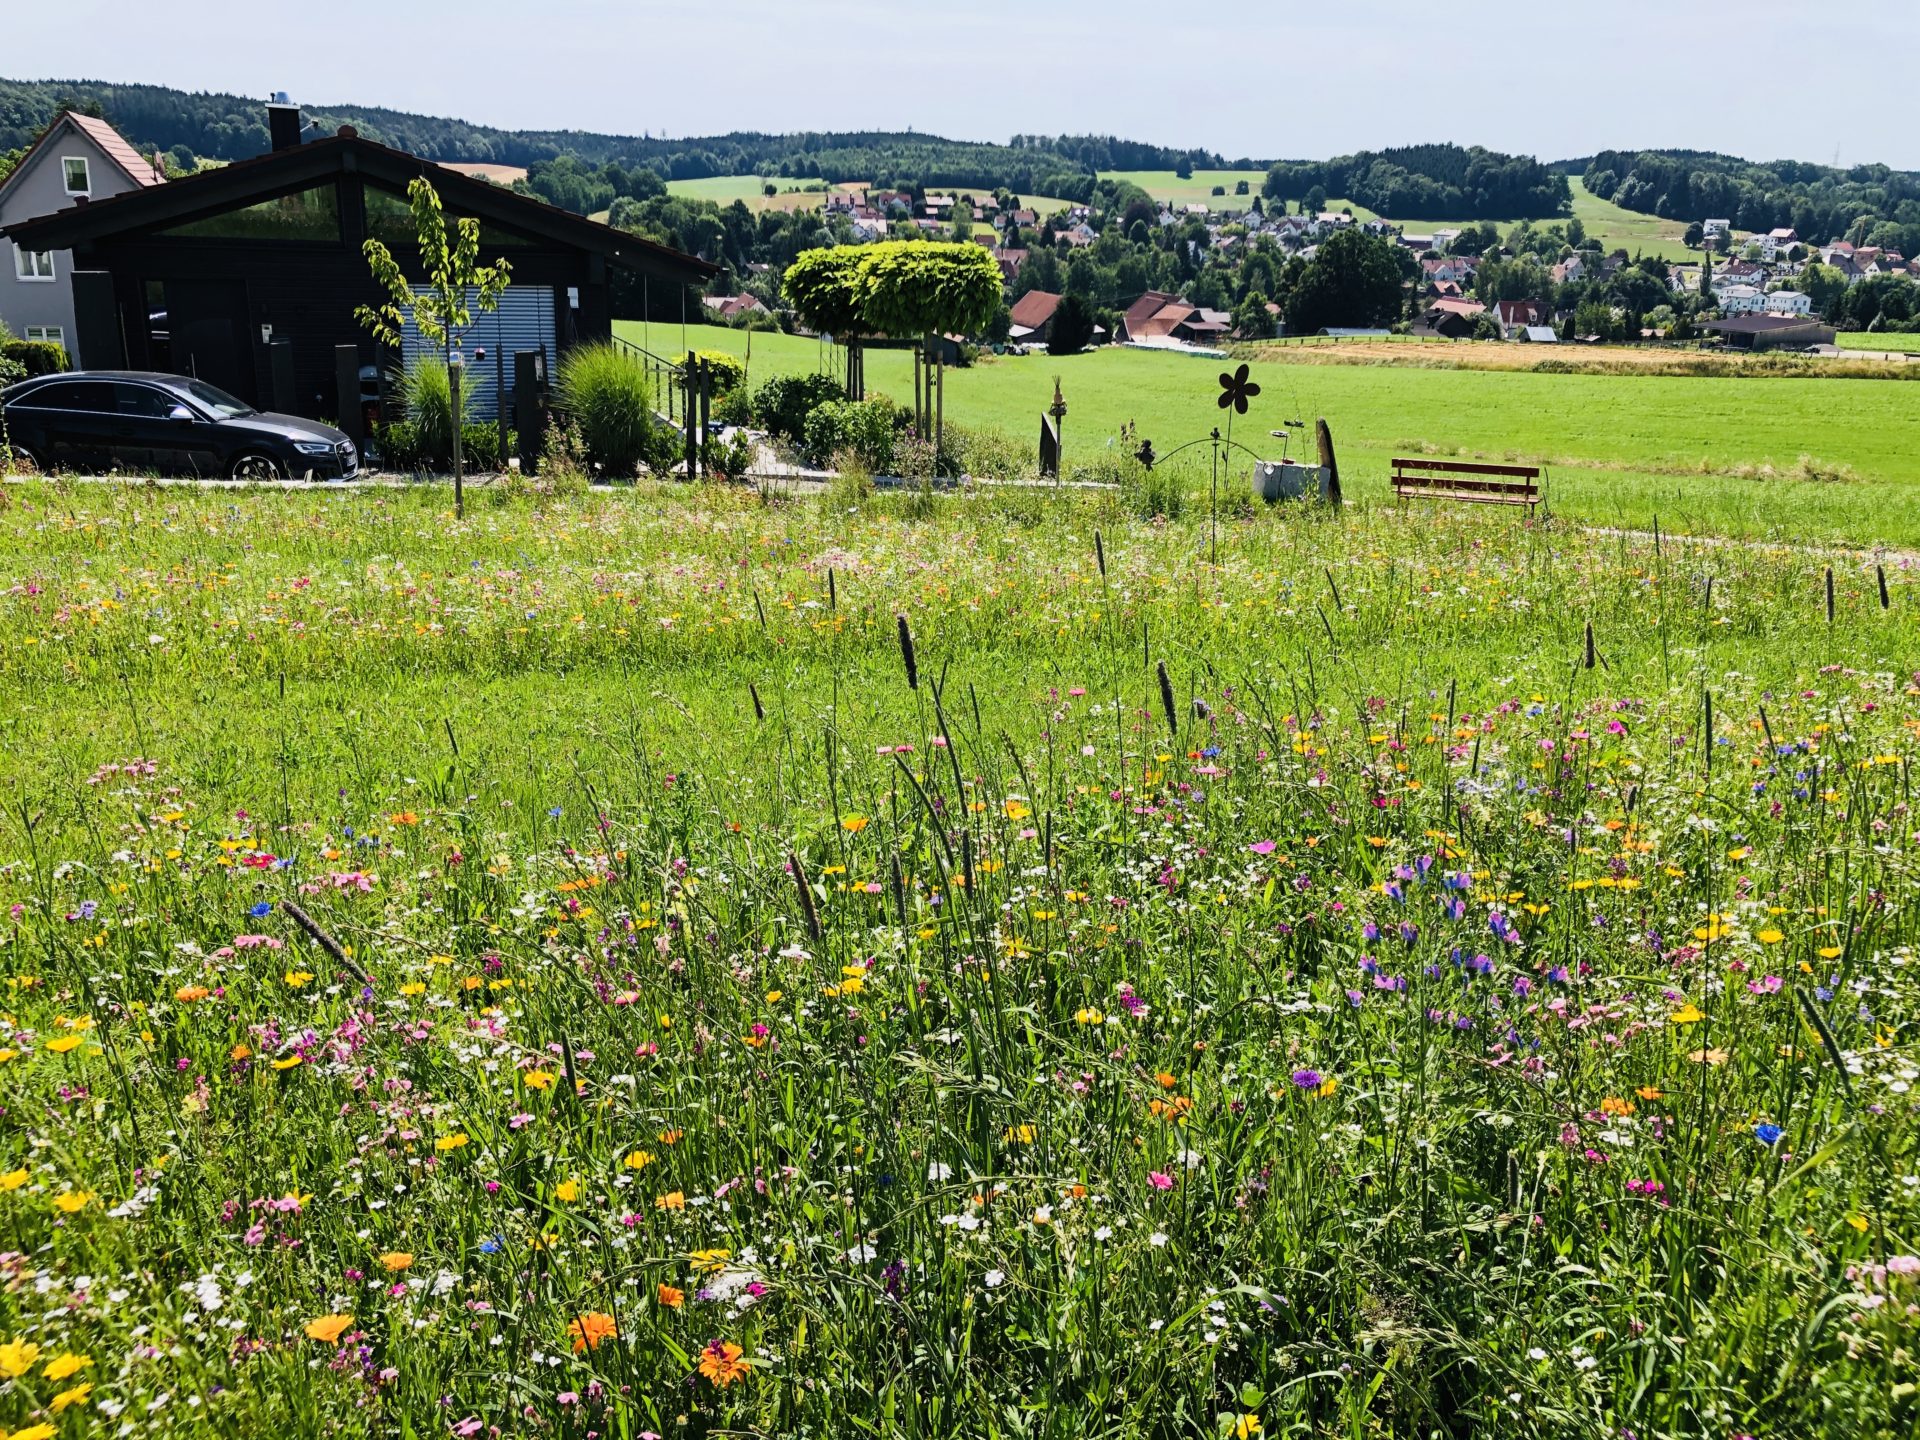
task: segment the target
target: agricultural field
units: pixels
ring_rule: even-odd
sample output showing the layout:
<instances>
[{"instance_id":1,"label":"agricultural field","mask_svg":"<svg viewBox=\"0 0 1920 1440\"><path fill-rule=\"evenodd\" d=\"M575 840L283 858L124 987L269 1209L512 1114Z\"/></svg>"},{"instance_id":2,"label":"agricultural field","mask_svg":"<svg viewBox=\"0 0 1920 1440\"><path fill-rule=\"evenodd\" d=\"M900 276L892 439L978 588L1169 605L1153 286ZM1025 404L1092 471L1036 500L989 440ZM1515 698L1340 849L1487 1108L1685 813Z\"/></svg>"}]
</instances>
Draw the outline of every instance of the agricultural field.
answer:
<instances>
[{"instance_id":1,"label":"agricultural field","mask_svg":"<svg viewBox=\"0 0 1920 1440\"><path fill-rule=\"evenodd\" d=\"M1126 181L1138 186L1154 199L1181 205L1192 203L1207 203L1223 210L1244 210L1250 207L1252 198L1259 195L1266 176L1266 171L1195 170L1189 179L1181 179L1172 170L1137 171L1103 171L1099 178ZM1235 185L1243 180L1249 183L1250 194L1243 196L1234 195ZM1211 194L1215 185L1224 186L1225 198Z\"/></svg>"},{"instance_id":2,"label":"agricultural field","mask_svg":"<svg viewBox=\"0 0 1920 1440\"><path fill-rule=\"evenodd\" d=\"M1265 450L1278 448L1266 435L1287 420L1326 417L1336 439L1349 499L1384 499L1390 459L1411 452L1550 466L1550 505L1565 516L1601 524L1692 529L1706 533L1920 545L1920 425L1910 381L1807 378L1736 378L1431 368L1421 365L1438 346L1381 346L1349 363L1321 363L1313 351L1272 350L1252 368L1264 391L1235 438ZM1070 409L1062 432L1069 462L1090 465L1113 454L1120 429L1130 421L1164 453L1217 424L1218 361L1109 348L1063 359L1042 355L988 360L946 376L947 422L998 430L1025 442L1035 435L1058 376ZM750 384L777 373L833 366L833 356L811 338L752 334ZM678 353L683 344L747 354L748 333L714 327L641 326L621 326L621 333L662 353ZM912 397L911 359L905 350L875 350L867 358L868 387L906 403Z\"/></svg>"},{"instance_id":3,"label":"agricultural field","mask_svg":"<svg viewBox=\"0 0 1920 1440\"><path fill-rule=\"evenodd\" d=\"M1258 510L1142 523L1120 494L766 500L717 487L478 493L461 522L440 489L215 493L26 483L0 507L1 1138L0 1425L20 1437L302 1435L1407 1436L1911 1436L1920 1214L1913 757L1920 734L1920 583L1907 563L1448 512Z\"/></svg>"},{"instance_id":4,"label":"agricultural field","mask_svg":"<svg viewBox=\"0 0 1920 1440\"><path fill-rule=\"evenodd\" d=\"M1648 254L1673 262L1698 262L1698 252L1683 245L1685 223L1629 211L1589 192L1580 177L1572 176L1573 215L1582 221L1589 235L1596 237L1608 253L1622 248L1630 255Z\"/></svg>"},{"instance_id":5,"label":"agricultural field","mask_svg":"<svg viewBox=\"0 0 1920 1440\"><path fill-rule=\"evenodd\" d=\"M1920 334L1908 333L1864 332L1842 332L1836 335L1836 344L1840 349L1870 352L1897 352L1920 353Z\"/></svg>"},{"instance_id":6,"label":"agricultural field","mask_svg":"<svg viewBox=\"0 0 1920 1440\"><path fill-rule=\"evenodd\" d=\"M822 208L828 191L859 192L868 188L860 184L827 185L820 181L807 181L781 177L728 176L666 182L669 193L713 201L724 207L738 198L756 213L767 208L792 211ZM1026 196L1021 198L1022 204L1044 215L1067 207L1072 202L1054 197ZM778 187L775 196L765 196L764 188L769 182Z\"/></svg>"}]
</instances>

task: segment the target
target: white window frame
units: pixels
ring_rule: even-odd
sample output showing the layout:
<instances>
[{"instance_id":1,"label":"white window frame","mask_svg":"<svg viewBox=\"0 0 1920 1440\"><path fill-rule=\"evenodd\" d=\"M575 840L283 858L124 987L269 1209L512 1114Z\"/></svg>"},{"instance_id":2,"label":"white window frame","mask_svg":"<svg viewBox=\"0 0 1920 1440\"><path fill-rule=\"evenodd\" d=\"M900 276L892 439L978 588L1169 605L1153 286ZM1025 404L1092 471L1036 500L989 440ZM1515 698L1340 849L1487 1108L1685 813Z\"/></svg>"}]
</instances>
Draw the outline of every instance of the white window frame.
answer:
<instances>
[{"instance_id":1,"label":"white window frame","mask_svg":"<svg viewBox=\"0 0 1920 1440\"><path fill-rule=\"evenodd\" d=\"M24 283L53 283L57 277L53 251L30 251L16 244L13 248L14 252L16 279ZM45 273L37 273L39 267L35 265L30 269L30 258L37 255L45 259Z\"/></svg>"},{"instance_id":2,"label":"white window frame","mask_svg":"<svg viewBox=\"0 0 1920 1440\"><path fill-rule=\"evenodd\" d=\"M70 197L91 196L91 182L89 157L82 155L62 155L61 159L63 179L63 183L66 187L66 194ZM73 188L66 168L73 163L78 163L86 180L85 187L78 189Z\"/></svg>"},{"instance_id":3,"label":"white window frame","mask_svg":"<svg viewBox=\"0 0 1920 1440\"><path fill-rule=\"evenodd\" d=\"M37 341L57 344L65 348L64 326L40 326L28 325L24 327L23 338L29 341Z\"/></svg>"}]
</instances>

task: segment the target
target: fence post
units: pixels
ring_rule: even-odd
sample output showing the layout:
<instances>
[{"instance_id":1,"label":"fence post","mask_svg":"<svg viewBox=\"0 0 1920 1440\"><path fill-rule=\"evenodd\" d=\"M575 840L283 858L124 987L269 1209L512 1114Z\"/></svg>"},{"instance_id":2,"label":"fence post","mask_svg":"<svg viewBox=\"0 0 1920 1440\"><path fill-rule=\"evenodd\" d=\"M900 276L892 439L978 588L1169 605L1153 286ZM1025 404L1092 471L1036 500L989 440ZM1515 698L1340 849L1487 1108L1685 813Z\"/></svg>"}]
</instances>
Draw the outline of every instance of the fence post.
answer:
<instances>
[{"instance_id":1,"label":"fence post","mask_svg":"<svg viewBox=\"0 0 1920 1440\"><path fill-rule=\"evenodd\" d=\"M515 420L522 474L526 476L537 474L542 440L540 418L539 373L544 357L540 350L524 349L515 352L514 379Z\"/></svg>"}]
</instances>

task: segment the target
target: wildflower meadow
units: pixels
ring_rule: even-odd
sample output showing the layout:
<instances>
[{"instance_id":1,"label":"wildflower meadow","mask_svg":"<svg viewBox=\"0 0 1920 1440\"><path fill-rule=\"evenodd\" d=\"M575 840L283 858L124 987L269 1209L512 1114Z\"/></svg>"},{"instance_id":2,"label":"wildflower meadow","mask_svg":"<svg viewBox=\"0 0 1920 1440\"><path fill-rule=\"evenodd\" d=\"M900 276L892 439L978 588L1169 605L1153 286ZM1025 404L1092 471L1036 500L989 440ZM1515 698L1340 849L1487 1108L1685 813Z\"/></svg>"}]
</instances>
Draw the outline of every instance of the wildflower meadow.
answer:
<instances>
[{"instance_id":1,"label":"wildflower meadow","mask_svg":"<svg viewBox=\"0 0 1920 1440\"><path fill-rule=\"evenodd\" d=\"M7 489L0 533L0 1430L10 1440L92 1436L679 1437L1910 1437L1920 1425L1915 753L1920 747L1920 584L1911 559L1368 506L1139 522L1112 496L769 501L696 487L476 504L456 523L441 492L220 493L28 484Z\"/></svg>"}]
</instances>

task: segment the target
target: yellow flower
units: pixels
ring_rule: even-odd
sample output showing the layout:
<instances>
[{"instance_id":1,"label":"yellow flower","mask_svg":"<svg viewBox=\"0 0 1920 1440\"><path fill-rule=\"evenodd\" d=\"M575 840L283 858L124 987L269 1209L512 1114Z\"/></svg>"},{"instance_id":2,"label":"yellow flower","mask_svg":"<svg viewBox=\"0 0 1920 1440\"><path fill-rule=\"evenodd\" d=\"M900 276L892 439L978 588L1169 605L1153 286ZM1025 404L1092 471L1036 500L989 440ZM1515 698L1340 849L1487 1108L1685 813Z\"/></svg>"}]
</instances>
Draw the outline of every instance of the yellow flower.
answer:
<instances>
[{"instance_id":1,"label":"yellow flower","mask_svg":"<svg viewBox=\"0 0 1920 1440\"><path fill-rule=\"evenodd\" d=\"M1261 1433L1262 1427L1258 1415L1251 1413L1243 1413L1235 1422L1233 1433L1236 1440L1247 1440Z\"/></svg>"},{"instance_id":2,"label":"yellow flower","mask_svg":"<svg viewBox=\"0 0 1920 1440\"><path fill-rule=\"evenodd\" d=\"M278 1071L284 1071L289 1070L301 1064L303 1057L297 1054L293 1054L273 1061L272 1068Z\"/></svg>"},{"instance_id":3,"label":"yellow flower","mask_svg":"<svg viewBox=\"0 0 1920 1440\"><path fill-rule=\"evenodd\" d=\"M465 1146L469 1143L469 1136L463 1133L455 1133L438 1138L435 1143L435 1149L443 1154Z\"/></svg>"},{"instance_id":4,"label":"yellow flower","mask_svg":"<svg viewBox=\"0 0 1920 1440\"><path fill-rule=\"evenodd\" d=\"M652 1162L654 1157L651 1153L643 1150L636 1150L626 1155L623 1162L624 1166L630 1170L639 1171Z\"/></svg>"},{"instance_id":5,"label":"yellow flower","mask_svg":"<svg viewBox=\"0 0 1920 1440\"><path fill-rule=\"evenodd\" d=\"M291 988L298 989L303 987L312 981L315 977L311 972L288 970L283 976L284 983Z\"/></svg>"},{"instance_id":6,"label":"yellow flower","mask_svg":"<svg viewBox=\"0 0 1920 1440\"><path fill-rule=\"evenodd\" d=\"M667 1210L685 1210L685 1200L684 1193L680 1191L673 1191L655 1198L656 1209Z\"/></svg>"},{"instance_id":7,"label":"yellow flower","mask_svg":"<svg viewBox=\"0 0 1920 1440\"><path fill-rule=\"evenodd\" d=\"M1829 960L1839 958L1842 953L1842 948L1834 946L1830 946L1821 948L1818 953L1821 958Z\"/></svg>"},{"instance_id":8,"label":"yellow flower","mask_svg":"<svg viewBox=\"0 0 1920 1440\"><path fill-rule=\"evenodd\" d=\"M544 1091L552 1087L556 1078L554 1073L536 1069L525 1072L522 1078L528 1088L537 1091Z\"/></svg>"},{"instance_id":9,"label":"yellow flower","mask_svg":"<svg viewBox=\"0 0 1920 1440\"><path fill-rule=\"evenodd\" d=\"M1870 1227L1870 1223L1866 1216L1857 1214L1848 1218L1847 1223L1858 1232L1865 1233Z\"/></svg>"},{"instance_id":10,"label":"yellow flower","mask_svg":"<svg viewBox=\"0 0 1920 1440\"><path fill-rule=\"evenodd\" d=\"M389 1252L382 1254L379 1258L381 1264L388 1272L397 1273L409 1269L414 1263L414 1255L407 1252Z\"/></svg>"},{"instance_id":11,"label":"yellow flower","mask_svg":"<svg viewBox=\"0 0 1920 1440\"><path fill-rule=\"evenodd\" d=\"M1783 932L1775 928L1769 927L1758 932L1757 937L1762 943L1771 945L1780 943L1785 938Z\"/></svg>"},{"instance_id":12,"label":"yellow flower","mask_svg":"<svg viewBox=\"0 0 1920 1440\"><path fill-rule=\"evenodd\" d=\"M1010 821L1019 821L1030 817L1032 812L1029 806L1016 799L1010 798L1004 802L1004 812Z\"/></svg>"},{"instance_id":13,"label":"yellow flower","mask_svg":"<svg viewBox=\"0 0 1920 1440\"><path fill-rule=\"evenodd\" d=\"M54 1053L61 1054L68 1053L83 1043L83 1036L69 1034L56 1038L47 1042L46 1049Z\"/></svg>"},{"instance_id":14,"label":"yellow flower","mask_svg":"<svg viewBox=\"0 0 1920 1440\"><path fill-rule=\"evenodd\" d=\"M56 1382L67 1378L92 1365L92 1360L88 1356L68 1353L47 1361L42 1371L44 1378Z\"/></svg>"},{"instance_id":15,"label":"yellow flower","mask_svg":"<svg viewBox=\"0 0 1920 1440\"><path fill-rule=\"evenodd\" d=\"M89 1383L84 1383L56 1394L51 1403L51 1408L56 1415L71 1406L84 1404L90 1396L93 1386ZM47 1427L47 1434L54 1434L52 1427ZM18 1435L24 1436L27 1432L17 1432Z\"/></svg>"},{"instance_id":16,"label":"yellow flower","mask_svg":"<svg viewBox=\"0 0 1920 1440\"><path fill-rule=\"evenodd\" d=\"M94 1191L69 1191L54 1197L54 1205L62 1212L69 1215L77 1213L88 1205L94 1199Z\"/></svg>"},{"instance_id":17,"label":"yellow flower","mask_svg":"<svg viewBox=\"0 0 1920 1440\"><path fill-rule=\"evenodd\" d=\"M580 1196L580 1185L575 1179L567 1179L556 1186L553 1193L555 1198L561 1202L569 1204L574 1203Z\"/></svg>"},{"instance_id":18,"label":"yellow flower","mask_svg":"<svg viewBox=\"0 0 1920 1440\"><path fill-rule=\"evenodd\" d=\"M341 1336L353 1323L353 1316L349 1314L332 1314L308 1322L303 1328L308 1338L327 1344L337 1344Z\"/></svg>"},{"instance_id":19,"label":"yellow flower","mask_svg":"<svg viewBox=\"0 0 1920 1440\"><path fill-rule=\"evenodd\" d=\"M690 1253L690 1260L696 1270L710 1274L717 1273L723 1269L730 1258L730 1251L723 1249L702 1249Z\"/></svg>"},{"instance_id":20,"label":"yellow flower","mask_svg":"<svg viewBox=\"0 0 1920 1440\"><path fill-rule=\"evenodd\" d=\"M0 1374L16 1379L26 1374L36 1362L42 1349L39 1345L21 1340L13 1340L0 1345Z\"/></svg>"},{"instance_id":21,"label":"yellow flower","mask_svg":"<svg viewBox=\"0 0 1920 1440\"><path fill-rule=\"evenodd\" d=\"M18 1189L25 1185L30 1178L29 1171L24 1167L0 1175L0 1191L10 1192Z\"/></svg>"},{"instance_id":22,"label":"yellow flower","mask_svg":"<svg viewBox=\"0 0 1920 1440\"><path fill-rule=\"evenodd\" d=\"M1079 1023L1085 1025L1096 1025L1102 1023L1105 1018L1101 1011L1093 1007L1084 1007L1076 1011L1074 1018Z\"/></svg>"},{"instance_id":23,"label":"yellow flower","mask_svg":"<svg viewBox=\"0 0 1920 1440\"><path fill-rule=\"evenodd\" d=\"M1679 1025L1689 1025L1697 1023L1705 1019L1705 1014L1689 1002L1671 1016L1672 1023Z\"/></svg>"},{"instance_id":24,"label":"yellow flower","mask_svg":"<svg viewBox=\"0 0 1920 1440\"><path fill-rule=\"evenodd\" d=\"M51 1440L57 1433L56 1426L46 1422L42 1422L13 1433L12 1440Z\"/></svg>"},{"instance_id":25,"label":"yellow flower","mask_svg":"<svg viewBox=\"0 0 1920 1440\"><path fill-rule=\"evenodd\" d=\"M416 997L425 993L426 987L423 982L413 981L402 985L399 990L400 995L408 997Z\"/></svg>"}]
</instances>

